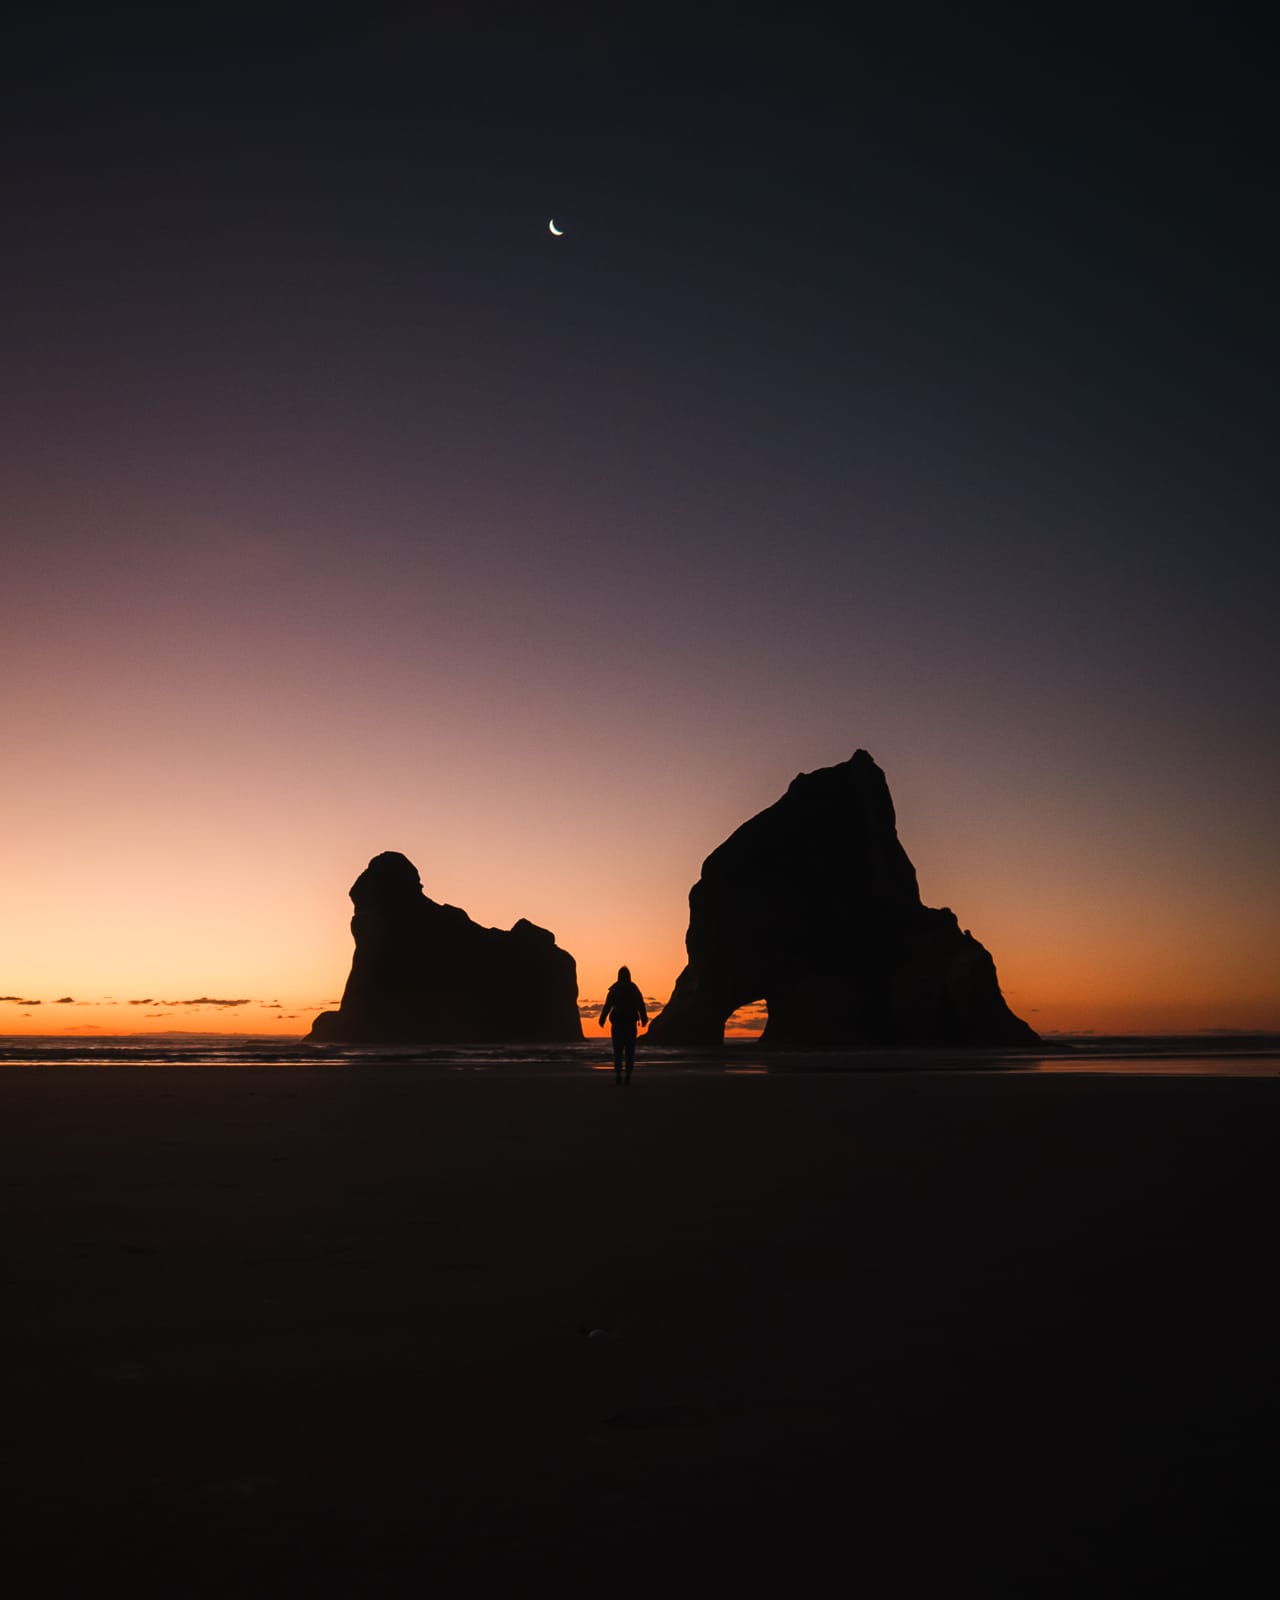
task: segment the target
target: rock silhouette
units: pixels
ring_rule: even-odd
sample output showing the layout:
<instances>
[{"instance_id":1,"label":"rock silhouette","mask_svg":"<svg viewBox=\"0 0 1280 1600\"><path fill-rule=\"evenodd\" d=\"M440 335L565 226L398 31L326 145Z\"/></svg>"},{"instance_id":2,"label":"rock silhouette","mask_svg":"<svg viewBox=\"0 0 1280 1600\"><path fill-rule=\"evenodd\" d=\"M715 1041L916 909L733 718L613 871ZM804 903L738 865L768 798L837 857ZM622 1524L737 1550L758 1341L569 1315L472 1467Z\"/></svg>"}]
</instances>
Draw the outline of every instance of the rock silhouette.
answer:
<instances>
[{"instance_id":1,"label":"rock silhouette","mask_svg":"<svg viewBox=\"0 0 1280 1600\"><path fill-rule=\"evenodd\" d=\"M1038 1036L1006 1007L990 953L945 910L922 905L914 867L898 839L893 804L884 774L866 751L860 750L847 762L796 777L783 798L745 823L707 858L689 897L688 960L667 1005L647 1031L650 1042L666 1045L705 1046L722 1043L725 1020L740 1006L763 998L769 1011L761 1044L786 1048L987 1047L1035 1043Z\"/></svg>"},{"instance_id":2,"label":"rock silhouette","mask_svg":"<svg viewBox=\"0 0 1280 1600\"><path fill-rule=\"evenodd\" d=\"M554 934L522 918L508 932L480 926L457 907L433 902L423 891L417 868L401 853L387 851L375 857L349 890L355 910L351 925L355 946L352 967L339 1010L318 1015L309 1036L315 1042L389 1043L563 1042L582 1038L577 1006L577 976L574 958L555 944Z\"/></svg>"}]
</instances>

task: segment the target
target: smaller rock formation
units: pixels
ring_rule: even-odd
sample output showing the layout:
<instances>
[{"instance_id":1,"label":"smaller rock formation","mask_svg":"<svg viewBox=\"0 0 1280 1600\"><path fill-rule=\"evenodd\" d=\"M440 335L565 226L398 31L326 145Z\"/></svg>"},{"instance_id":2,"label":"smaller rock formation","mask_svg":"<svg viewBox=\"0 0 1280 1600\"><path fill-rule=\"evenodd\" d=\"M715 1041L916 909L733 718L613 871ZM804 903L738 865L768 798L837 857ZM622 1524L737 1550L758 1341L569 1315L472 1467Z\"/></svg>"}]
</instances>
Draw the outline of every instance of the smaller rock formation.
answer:
<instances>
[{"instance_id":1,"label":"smaller rock formation","mask_svg":"<svg viewBox=\"0 0 1280 1600\"><path fill-rule=\"evenodd\" d=\"M575 958L557 946L552 933L522 918L508 931L482 927L455 906L434 902L424 894L417 868L401 853L387 851L374 858L349 891L355 910L351 925L355 946L352 967L339 1010L318 1015L309 1037L312 1041L378 1044L565 1042L582 1038L577 1006L577 979Z\"/></svg>"},{"instance_id":2,"label":"smaller rock formation","mask_svg":"<svg viewBox=\"0 0 1280 1600\"><path fill-rule=\"evenodd\" d=\"M948 910L923 906L913 866L897 837L894 808L884 774L865 750L840 765L797 776L782 799L745 823L707 858L689 897L688 960L668 1004L647 1031L654 1044L701 1047L721 1044L726 1019L740 1006L763 999L769 1011L761 1044L787 1048L986 1047L1033 1044L1038 1037L1004 1002L991 956Z\"/></svg>"}]
</instances>

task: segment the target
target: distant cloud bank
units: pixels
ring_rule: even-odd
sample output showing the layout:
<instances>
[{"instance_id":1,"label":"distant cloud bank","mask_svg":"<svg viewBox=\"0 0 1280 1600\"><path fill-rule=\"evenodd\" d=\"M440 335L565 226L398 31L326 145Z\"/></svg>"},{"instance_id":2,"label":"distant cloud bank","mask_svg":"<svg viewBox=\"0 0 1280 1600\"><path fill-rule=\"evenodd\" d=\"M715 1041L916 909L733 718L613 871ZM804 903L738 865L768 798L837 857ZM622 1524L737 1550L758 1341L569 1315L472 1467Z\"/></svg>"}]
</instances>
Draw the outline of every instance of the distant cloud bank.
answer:
<instances>
[{"instance_id":1,"label":"distant cloud bank","mask_svg":"<svg viewBox=\"0 0 1280 1600\"><path fill-rule=\"evenodd\" d=\"M176 1000L157 1000L150 997L138 999L132 999L127 1003L132 1006L162 1005L168 1007L206 1007L229 1008L244 1006L253 1003L249 998L229 999L225 998L205 997Z\"/></svg>"},{"instance_id":2,"label":"distant cloud bank","mask_svg":"<svg viewBox=\"0 0 1280 1600\"><path fill-rule=\"evenodd\" d=\"M593 1018L597 1016L604 1002L600 1000L580 1000L578 1006L579 1016L585 1018ZM665 1003L652 996L645 996L644 1001L646 1009L650 1016L654 1015L663 1009Z\"/></svg>"}]
</instances>

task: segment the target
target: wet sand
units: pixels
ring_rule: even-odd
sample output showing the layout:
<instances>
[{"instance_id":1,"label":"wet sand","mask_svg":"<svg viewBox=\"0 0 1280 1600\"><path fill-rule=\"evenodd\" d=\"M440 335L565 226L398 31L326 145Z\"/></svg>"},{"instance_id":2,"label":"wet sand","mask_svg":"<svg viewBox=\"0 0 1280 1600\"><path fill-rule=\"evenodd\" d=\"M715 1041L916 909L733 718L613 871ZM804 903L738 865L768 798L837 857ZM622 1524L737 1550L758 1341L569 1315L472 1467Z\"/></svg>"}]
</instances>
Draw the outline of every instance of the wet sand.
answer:
<instances>
[{"instance_id":1,"label":"wet sand","mask_svg":"<svg viewBox=\"0 0 1280 1600\"><path fill-rule=\"evenodd\" d=\"M390 1067L5 1068L0 1074L0 1139L6 1554L43 1574L23 1595L129 1582L137 1594L422 1594L433 1584L624 1593L777 1581L802 1594L836 1583L862 1593L919 1593L959 1585L1012 1593L1241 1592L1250 1563L1272 1571L1278 1416L1274 1245L1280 1081L991 1074L651 1075L626 1091L605 1074L449 1073Z\"/></svg>"}]
</instances>

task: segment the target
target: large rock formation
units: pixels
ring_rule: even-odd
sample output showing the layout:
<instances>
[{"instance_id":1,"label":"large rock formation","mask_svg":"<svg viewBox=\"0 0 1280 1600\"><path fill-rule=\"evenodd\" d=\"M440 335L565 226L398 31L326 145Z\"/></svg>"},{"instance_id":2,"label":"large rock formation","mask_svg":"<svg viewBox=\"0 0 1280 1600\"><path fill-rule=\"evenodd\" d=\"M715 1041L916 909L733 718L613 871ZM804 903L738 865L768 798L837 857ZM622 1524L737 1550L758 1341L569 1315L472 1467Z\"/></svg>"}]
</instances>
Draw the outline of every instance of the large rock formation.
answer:
<instances>
[{"instance_id":1,"label":"large rock formation","mask_svg":"<svg viewBox=\"0 0 1280 1600\"><path fill-rule=\"evenodd\" d=\"M707 858L689 897L688 964L647 1036L655 1044L706 1046L721 1043L726 1019L740 1006L763 998L769 1010L762 1044L781 1047L1006 1046L1036 1042L1037 1035L1005 1006L991 956L969 932L962 932L952 911L922 905L914 868L897 837L894 808L883 772L861 749L845 763L796 777L782 799L744 824Z\"/></svg>"},{"instance_id":2,"label":"large rock formation","mask_svg":"<svg viewBox=\"0 0 1280 1600\"><path fill-rule=\"evenodd\" d=\"M436 903L424 894L417 869L403 854L388 852L376 856L349 891L355 910L351 925L355 946L352 967L339 1010L318 1016L309 1035L312 1041L370 1043L559 1042L581 1039L574 957L556 946L553 934L521 918L508 932L477 925L458 907Z\"/></svg>"}]
</instances>

